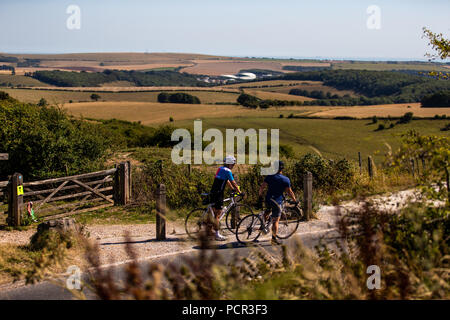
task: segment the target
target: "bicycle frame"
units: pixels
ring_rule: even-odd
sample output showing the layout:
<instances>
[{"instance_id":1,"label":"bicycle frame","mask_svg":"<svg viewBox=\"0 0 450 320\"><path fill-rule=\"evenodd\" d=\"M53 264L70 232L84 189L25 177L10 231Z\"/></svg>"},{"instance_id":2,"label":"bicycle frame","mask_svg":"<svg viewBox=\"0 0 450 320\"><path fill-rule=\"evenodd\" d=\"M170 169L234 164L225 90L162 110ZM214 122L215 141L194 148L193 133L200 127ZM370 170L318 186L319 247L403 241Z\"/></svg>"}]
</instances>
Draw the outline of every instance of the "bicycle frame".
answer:
<instances>
[{"instance_id":1,"label":"bicycle frame","mask_svg":"<svg viewBox=\"0 0 450 320\"><path fill-rule=\"evenodd\" d=\"M234 207L235 207L238 201L236 199L236 195L233 193L230 197L223 200L224 202L228 202L231 201L231 202L228 206L227 204L225 209L222 209L221 213L219 217L219 221L221 221L226 214ZM204 215L209 213L210 212L215 218L215 215L213 209L213 203L212 203L208 205L203 216L204 218Z\"/></svg>"}]
</instances>

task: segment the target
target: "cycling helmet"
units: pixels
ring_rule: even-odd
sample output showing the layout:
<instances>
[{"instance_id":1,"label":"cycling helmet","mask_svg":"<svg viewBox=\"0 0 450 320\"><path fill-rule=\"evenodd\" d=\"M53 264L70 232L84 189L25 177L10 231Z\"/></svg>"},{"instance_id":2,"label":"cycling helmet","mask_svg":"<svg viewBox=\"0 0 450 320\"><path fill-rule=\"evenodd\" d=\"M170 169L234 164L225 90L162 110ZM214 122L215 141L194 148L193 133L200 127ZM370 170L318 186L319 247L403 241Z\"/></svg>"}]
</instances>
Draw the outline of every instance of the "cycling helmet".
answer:
<instances>
[{"instance_id":1,"label":"cycling helmet","mask_svg":"<svg viewBox=\"0 0 450 320\"><path fill-rule=\"evenodd\" d=\"M236 158L233 156L226 156L224 160L224 163L227 164L236 164Z\"/></svg>"}]
</instances>

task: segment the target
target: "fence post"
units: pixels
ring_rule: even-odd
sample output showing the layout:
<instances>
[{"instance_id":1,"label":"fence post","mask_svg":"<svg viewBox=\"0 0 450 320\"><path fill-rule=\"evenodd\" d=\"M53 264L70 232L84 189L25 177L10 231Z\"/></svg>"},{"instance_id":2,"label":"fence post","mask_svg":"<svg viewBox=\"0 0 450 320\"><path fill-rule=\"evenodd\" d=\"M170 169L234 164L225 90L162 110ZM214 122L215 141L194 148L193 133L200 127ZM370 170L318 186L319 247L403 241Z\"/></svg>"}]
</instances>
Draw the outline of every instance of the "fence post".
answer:
<instances>
[{"instance_id":1,"label":"fence post","mask_svg":"<svg viewBox=\"0 0 450 320\"><path fill-rule=\"evenodd\" d=\"M373 172L373 161L371 156L369 156L368 159L368 171L370 179L372 179L374 175Z\"/></svg>"},{"instance_id":2,"label":"fence post","mask_svg":"<svg viewBox=\"0 0 450 320\"><path fill-rule=\"evenodd\" d=\"M308 172L304 175L303 180L303 210L305 214L306 220L310 220L312 216L312 186L313 182L312 173Z\"/></svg>"},{"instance_id":3,"label":"fence post","mask_svg":"<svg viewBox=\"0 0 450 320\"><path fill-rule=\"evenodd\" d=\"M362 165L361 152L358 152L359 166L360 172L360 176L362 173Z\"/></svg>"},{"instance_id":4,"label":"fence post","mask_svg":"<svg viewBox=\"0 0 450 320\"><path fill-rule=\"evenodd\" d=\"M13 226L21 226L21 211L23 204L23 175L19 173L15 173L11 178L9 184L9 193L8 216L8 225Z\"/></svg>"},{"instance_id":5,"label":"fence post","mask_svg":"<svg viewBox=\"0 0 450 320\"><path fill-rule=\"evenodd\" d=\"M414 160L412 157L410 160L411 168L411 170L413 178L415 178L415 165Z\"/></svg>"},{"instance_id":6,"label":"fence post","mask_svg":"<svg viewBox=\"0 0 450 320\"><path fill-rule=\"evenodd\" d=\"M129 161L127 161L128 173L128 200L127 204L131 202L132 200L133 195L132 192L132 171L131 162Z\"/></svg>"},{"instance_id":7,"label":"fence post","mask_svg":"<svg viewBox=\"0 0 450 320\"><path fill-rule=\"evenodd\" d=\"M157 189L156 212L156 239L159 240L165 240L166 238L165 211L166 213L166 188L164 184L160 184Z\"/></svg>"},{"instance_id":8,"label":"fence post","mask_svg":"<svg viewBox=\"0 0 450 320\"><path fill-rule=\"evenodd\" d=\"M187 164L187 176L190 177L191 175L191 164Z\"/></svg>"},{"instance_id":9,"label":"fence post","mask_svg":"<svg viewBox=\"0 0 450 320\"><path fill-rule=\"evenodd\" d=\"M131 188L130 183L130 170L129 166L127 162L123 162L116 166L117 170L115 176L114 191L114 195L115 205L128 205L130 198L130 192Z\"/></svg>"}]
</instances>

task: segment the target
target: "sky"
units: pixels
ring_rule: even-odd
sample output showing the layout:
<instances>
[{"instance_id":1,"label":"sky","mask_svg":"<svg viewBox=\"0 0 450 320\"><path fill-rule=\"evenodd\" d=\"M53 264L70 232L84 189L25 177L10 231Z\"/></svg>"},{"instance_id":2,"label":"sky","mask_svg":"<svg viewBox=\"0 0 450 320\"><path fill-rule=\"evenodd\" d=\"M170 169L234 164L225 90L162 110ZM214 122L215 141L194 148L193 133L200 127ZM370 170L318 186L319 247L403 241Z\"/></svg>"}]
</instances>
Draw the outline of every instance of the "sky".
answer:
<instances>
[{"instance_id":1,"label":"sky","mask_svg":"<svg viewBox=\"0 0 450 320\"><path fill-rule=\"evenodd\" d=\"M373 59L425 60L424 54L431 51L422 37L422 28L426 27L450 37L450 0L442 0L276 0L89 0L0 0L0 52L15 53L134 52L172 52L197 53L244 57L342 58ZM69 5L76 5L80 10L79 17L67 12ZM80 22L79 29L73 27L75 22ZM72 30L67 25L68 19L72 24Z\"/></svg>"}]
</instances>

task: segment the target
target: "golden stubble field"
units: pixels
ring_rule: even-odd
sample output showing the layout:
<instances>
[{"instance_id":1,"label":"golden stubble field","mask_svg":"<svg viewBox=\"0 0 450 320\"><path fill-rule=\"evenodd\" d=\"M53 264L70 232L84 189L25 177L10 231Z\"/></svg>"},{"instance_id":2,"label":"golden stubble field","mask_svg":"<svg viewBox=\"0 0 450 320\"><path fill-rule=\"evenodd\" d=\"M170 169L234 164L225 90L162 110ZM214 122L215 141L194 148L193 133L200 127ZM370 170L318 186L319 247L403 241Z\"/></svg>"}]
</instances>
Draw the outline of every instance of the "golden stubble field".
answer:
<instances>
[{"instance_id":1,"label":"golden stubble field","mask_svg":"<svg viewBox=\"0 0 450 320\"><path fill-rule=\"evenodd\" d=\"M58 104L70 102L92 102L91 97L92 91L47 90L21 89L11 89L7 88L1 90L6 92L12 97L24 102L36 103L42 98L46 99L51 104ZM118 92L118 87L115 91L105 92L97 91L101 101L108 101L115 102L119 101L136 102L157 102L157 97L161 91L128 91L126 90ZM199 90L195 91L191 90L167 90L173 92L182 92L191 94L199 98L202 103L209 104L213 104L217 102L224 103L235 103L239 95L238 92L214 91L207 91Z\"/></svg>"},{"instance_id":2,"label":"golden stubble field","mask_svg":"<svg viewBox=\"0 0 450 320\"><path fill-rule=\"evenodd\" d=\"M96 119L117 119L129 121L140 121L145 125L155 125L169 122L169 118L173 117L175 125L177 121L201 119L206 118L230 118L265 117L274 118L283 113L286 117L289 113L302 114L306 114L320 110L327 110L323 107L289 107L269 108L268 110L252 109L231 105L201 105L178 104L143 102L90 102L86 103L78 103L64 104L62 107L75 117L80 117Z\"/></svg>"},{"instance_id":3,"label":"golden stubble field","mask_svg":"<svg viewBox=\"0 0 450 320\"><path fill-rule=\"evenodd\" d=\"M326 118L332 118L340 116L349 116L357 118L365 118L374 116L383 117L389 117L387 116L397 117L401 116L408 112L413 112L414 116L419 117L433 117L436 115L443 115L450 116L450 108L421 108L419 103L408 103L404 104L392 104L384 105L364 106L342 107L334 107L310 114L312 116L316 116Z\"/></svg>"}]
</instances>

